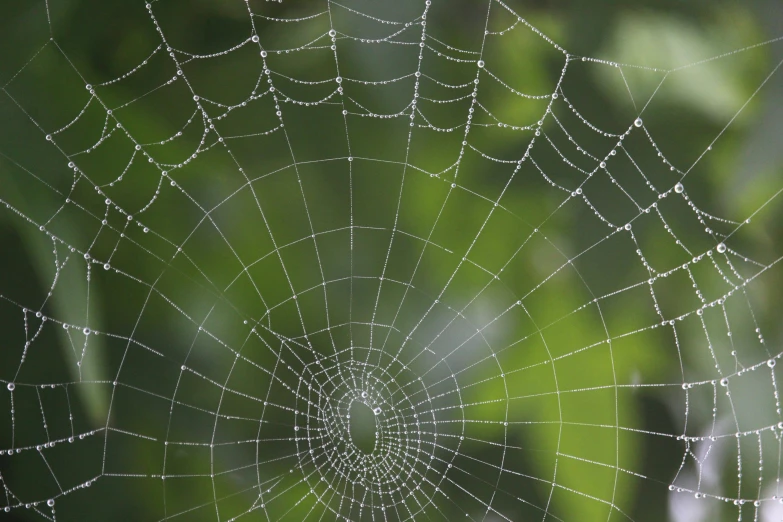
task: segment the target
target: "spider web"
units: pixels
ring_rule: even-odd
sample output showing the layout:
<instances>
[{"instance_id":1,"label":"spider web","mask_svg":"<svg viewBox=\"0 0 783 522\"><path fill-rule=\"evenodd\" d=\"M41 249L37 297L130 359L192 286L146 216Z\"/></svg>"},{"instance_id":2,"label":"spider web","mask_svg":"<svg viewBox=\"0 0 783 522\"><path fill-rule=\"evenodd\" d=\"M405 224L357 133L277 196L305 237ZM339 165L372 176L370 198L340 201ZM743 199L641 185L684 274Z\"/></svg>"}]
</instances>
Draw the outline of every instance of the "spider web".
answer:
<instances>
[{"instance_id":1,"label":"spider web","mask_svg":"<svg viewBox=\"0 0 783 522\"><path fill-rule=\"evenodd\" d=\"M682 513L727 513L730 518L757 520L779 503L782 421L777 380L779 321L775 311L781 254L758 229L778 202L779 179L741 217L721 218L698 202L707 200L708 160L782 65L775 61L739 107L686 158L669 158L667 133L679 116L656 126L656 103L673 83L690 81L693 70L777 49L780 38L680 66L659 68L584 57L564 48L503 1L492 0L458 33L447 32L452 7L437 1L378 4L328 1L309 4L295 19L280 5L250 1L224 8L242 25L219 50L185 48L175 2L134 3L122 9L149 28L130 52L134 65L113 78L90 77L74 31L59 35L57 5L39 4L33 11L40 31L18 38L2 88L4 121L0 198L19 243L3 252L8 268L0 292L3 319L1 505L5 512L52 520L83 519L129 506L134 520L634 520L637 496L667 500ZM607 119L603 109L580 95L579 75L599 71L623 82L630 108ZM672 468L656 469L639 456L647 446L678 456ZM661 396L673 416L645 417L638 406L645 396ZM549 82L536 68L538 62L558 65ZM654 78L652 92L641 92L633 78ZM375 446L369 451L353 440L364 430ZM365 407L364 425L351 424Z\"/></svg>"}]
</instances>

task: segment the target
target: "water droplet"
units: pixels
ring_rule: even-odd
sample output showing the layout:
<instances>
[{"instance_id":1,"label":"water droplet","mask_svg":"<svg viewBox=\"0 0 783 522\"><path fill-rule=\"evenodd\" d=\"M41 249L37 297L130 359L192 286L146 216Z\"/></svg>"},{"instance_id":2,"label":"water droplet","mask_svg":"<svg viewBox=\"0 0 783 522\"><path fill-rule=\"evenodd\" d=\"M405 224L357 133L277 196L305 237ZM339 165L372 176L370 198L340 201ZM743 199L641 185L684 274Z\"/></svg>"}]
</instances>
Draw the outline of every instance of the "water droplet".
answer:
<instances>
[{"instance_id":1,"label":"water droplet","mask_svg":"<svg viewBox=\"0 0 783 522\"><path fill-rule=\"evenodd\" d=\"M13 383L8 383L7 385L7 389L10 391L14 391L15 389L15 384Z\"/></svg>"},{"instance_id":2,"label":"water droplet","mask_svg":"<svg viewBox=\"0 0 783 522\"><path fill-rule=\"evenodd\" d=\"M483 68L485 64L486 63L482 60L478 60L477 64L479 68Z\"/></svg>"},{"instance_id":3,"label":"water droplet","mask_svg":"<svg viewBox=\"0 0 783 522\"><path fill-rule=\"evenodd\" d=\"M642 119L638 117L634 122L634 126L637 127L637 128L642 126L643 124L643 123Z\"/></svg>"},{"instance_id":4,"label":"water droplet","mask_svg":"<svg viewBox=\"0 0 783 522\"><path fill-rule=\"evenodd\" d=\"M719 243L716 248L717 252L721 253L725 253L727 249L726 245L723 243Z\"/></svg>"},{"instance_id":5,"label":"water droplet","mask_svg":"<svg viewBox=\"0 0 783 522\"><path fill-rule=\"evenodd\" d=\"M683 184L678 182L674 187L675 192L678 193L682 193L684 192L684 188Z\"/></svg>"}]
</instances>

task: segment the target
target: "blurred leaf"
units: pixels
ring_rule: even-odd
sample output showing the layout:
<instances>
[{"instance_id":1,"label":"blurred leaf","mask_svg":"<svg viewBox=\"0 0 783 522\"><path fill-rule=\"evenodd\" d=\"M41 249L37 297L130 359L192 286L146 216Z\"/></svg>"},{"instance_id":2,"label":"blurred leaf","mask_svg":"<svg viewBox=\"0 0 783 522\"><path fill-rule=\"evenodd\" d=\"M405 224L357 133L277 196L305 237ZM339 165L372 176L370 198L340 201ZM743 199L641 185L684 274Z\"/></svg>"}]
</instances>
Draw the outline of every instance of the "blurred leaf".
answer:
<instances>
[{"instance_id":1,"label":"blurred leaf","mask_svg":"<svg viewBox=\"0 0 783 522\"><path fill-rule=\"evenodd\" d=\"M100 304L102 300L101 292L94 278L90 282L85 273L82 278L63 273L57 275L55 291L51 293L50 304L53 315L61 322L70 325L88 325L94 331L100 331L103 324ZM79 383L104 381L108 379L104 341L100 335L93 334L85 336L81 331L71 334L73 329L57 328L61 348L73 382ZM41 288L49 289L56 274L53 252L55 245L49 237L34 229L31 223L17 218L9 221L21 238L38 276ZM85 386L77 385L76 389L93 427L102 427L106 425L110 398L109 387L93 385ZM24 198L24 194L17 186L15 174L0 166L0 181L6 194L14 194L16 199ZM74 296L83 296L90 306L86 311L73 303ZM35 198L46 198L46 191L38 191ZM79 263L72 256L70 263ZM49 206L43 202L43 208ZM85 298L89 294L89 301Z\"/></svg>"},{"instance_id":2,"label":"blurred leaf","mask_svg":"<svg viewBox=\"0 0 783 522\"><path fill-rule=\"evenodd\" d=\"M629 88L637 107L641 108L654 93L657 101L681 107L700 113L710 120L725 124L748 98L748 82L757 75L750 74L758 66L745 55L741 61L728 58L709 60L725 52L733 51L757 43L760 30L744 9L720 10L717 16L701 24L669 14L650 12L627 12L621 16L601 55L604 59L622 64L634 64L629 67L622 67L622 74L612 66L594 68L598 81L610 95L630 106ZM687 64L697 64L668 74L664 72ZM665 81L660 89L656 92L664 77ZM646 68L660 69L655 71Z\"/></svg>"}]
</instances>

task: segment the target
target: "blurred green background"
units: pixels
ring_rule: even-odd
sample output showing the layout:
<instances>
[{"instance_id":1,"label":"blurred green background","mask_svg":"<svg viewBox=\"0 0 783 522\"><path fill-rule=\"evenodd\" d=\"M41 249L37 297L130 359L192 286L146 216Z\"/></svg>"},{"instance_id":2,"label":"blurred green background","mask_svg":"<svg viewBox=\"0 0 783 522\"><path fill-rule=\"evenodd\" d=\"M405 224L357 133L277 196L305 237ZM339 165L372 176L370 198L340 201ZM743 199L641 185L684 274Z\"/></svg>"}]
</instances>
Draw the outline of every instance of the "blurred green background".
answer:
<instances>
[{"instance_id":1,"label":"blurred green background","mask_svg":"<svg viewBox=\"0 0 783 522\"><path fill-rule=\"evenodd\" d=\"M779 520L780 417L775 371L765 363L780 352L781 250L781 105L783 42L755 45L782 36L783 7L774 1L492 2L433 1L426 16L428 38L419 63L423 2L358 0L337 3L180 0L129 2L4 0L0 9L0 196L7 209L2 215L0 394L0 509L0 519L23 520L333 520L337 513L352 520L708 520ZM347 431L373 442L374 431L322 412L354 412L344 398L364 389L380 406L378 442L394 445L385 474L349 484L334 455L307 460L308 445ZM378 498L373 483L399 475L402 492ZM394 510L359 509L349 498L376 505L403 498ZM714 246L725 236L730 255L718 256ZM713 382L730 375L730 390Z\"/></svg>"}]
</instances>

